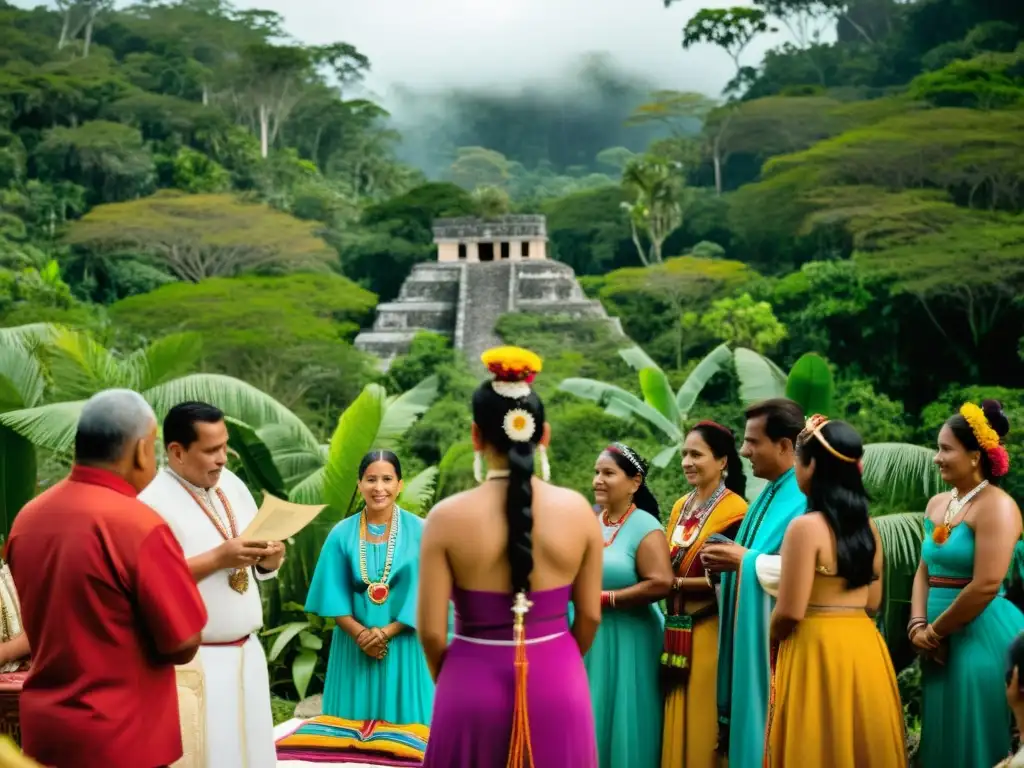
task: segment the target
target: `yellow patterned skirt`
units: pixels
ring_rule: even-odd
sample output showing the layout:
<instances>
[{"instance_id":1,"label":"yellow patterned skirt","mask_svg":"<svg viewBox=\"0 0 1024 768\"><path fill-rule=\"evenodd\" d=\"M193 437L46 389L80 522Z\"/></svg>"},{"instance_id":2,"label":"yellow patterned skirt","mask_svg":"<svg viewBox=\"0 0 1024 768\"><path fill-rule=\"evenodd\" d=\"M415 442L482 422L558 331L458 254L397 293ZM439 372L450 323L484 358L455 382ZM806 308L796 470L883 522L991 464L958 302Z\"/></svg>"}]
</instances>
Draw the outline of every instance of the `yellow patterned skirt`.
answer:
<instances>
[{"instance_id":1,"label":"yellow patterned skirt","mask_svg":"<svg viewBox=\"0 0 1024 768\"><path fill-rule=\"evenodd\" d=\"M790 637L781 643L774 661L764 764L765 768L825 766L829 768L907 768L903 717L896 677L884 640L864 610L825 610L809 611Z\"/></svg>"},{"instance_id":2,"label":"yellow patterned skirt","mask_svg":"<svg viewBox=\"0 0 1024 768\"><path fill-rule=\"evenodd\" d=\"M666 695L662 749L661 768L715 768L719 763L716 751L718 722L716 691L719 617L713 616L695 622L692 632L692 652L693 666L684 684L673 686Z\"/></svg>"}]
</instances>

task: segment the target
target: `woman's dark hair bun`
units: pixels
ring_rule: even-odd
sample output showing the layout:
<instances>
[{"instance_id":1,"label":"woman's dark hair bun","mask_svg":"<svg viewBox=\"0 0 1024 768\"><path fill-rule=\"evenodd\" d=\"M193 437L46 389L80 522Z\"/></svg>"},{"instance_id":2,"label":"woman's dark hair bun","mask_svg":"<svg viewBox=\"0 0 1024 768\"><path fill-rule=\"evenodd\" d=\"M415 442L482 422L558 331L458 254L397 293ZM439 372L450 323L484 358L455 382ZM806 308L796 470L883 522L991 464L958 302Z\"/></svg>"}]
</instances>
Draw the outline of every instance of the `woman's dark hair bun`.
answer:
<instances>
[{"instance_id":1,"label":"woman's dark hair bun","mask_svg":"<svg viewBox=\"0 0 1024 768\"><path fill-rule=\"evenodd\" d=\"M982 409L985 416L990 425L1000 438L1004 438L1010 432L1010 424L1000 401L992 399L982 401Z\"/></svg>"}]
</instances>

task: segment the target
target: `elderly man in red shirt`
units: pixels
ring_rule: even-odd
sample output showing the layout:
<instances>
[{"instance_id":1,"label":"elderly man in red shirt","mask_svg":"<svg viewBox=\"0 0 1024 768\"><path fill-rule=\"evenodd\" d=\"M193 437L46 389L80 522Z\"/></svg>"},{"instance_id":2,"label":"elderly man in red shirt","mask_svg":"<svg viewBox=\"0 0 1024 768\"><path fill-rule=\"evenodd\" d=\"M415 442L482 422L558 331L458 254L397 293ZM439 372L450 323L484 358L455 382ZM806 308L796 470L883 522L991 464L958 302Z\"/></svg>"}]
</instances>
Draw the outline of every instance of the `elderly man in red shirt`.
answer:
<instances>
[{"instance_id":1,"label":"elderly man in red shirt","mask_svg":"<svg viewBox=\"0 0 1024 768\"><path fill-rule=\"evenodd\" d=\"M92 397L82 408L75 439L75 461L70 476L29 503L16 517L7 546L8 562L21 599L24 626L33 650L33 664L21 695L20 712L23 747L27 755L52 768L162 768L183 756L174 665L188 662L196 653L207 614L178 542L162 518L135 497L155 477L157 421L152 409L140 395L129 390L107 390Z\"/></svg>"}]
</instances>

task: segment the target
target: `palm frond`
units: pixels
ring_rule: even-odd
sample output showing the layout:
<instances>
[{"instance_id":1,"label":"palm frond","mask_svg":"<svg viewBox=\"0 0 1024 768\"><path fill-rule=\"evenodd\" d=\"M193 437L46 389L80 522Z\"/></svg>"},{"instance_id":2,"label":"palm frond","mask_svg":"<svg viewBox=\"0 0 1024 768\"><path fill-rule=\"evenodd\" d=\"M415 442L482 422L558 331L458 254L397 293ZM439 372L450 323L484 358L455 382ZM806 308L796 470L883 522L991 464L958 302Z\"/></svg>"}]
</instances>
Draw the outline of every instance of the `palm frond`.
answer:
<instances>
[{"instance_id":1,"label":"palm frond","mask_svg":"<svg viewBox=\"0 0 1024 768\"><path fill-rule=\"evenodd\" d=\"M0 415L0 422L25 438L35 446L52 452L59 455L70 455L73 449L78 420L84 401L67 401L11 411Z\"/></svg>"},{"instance_id":2,"label":"palm frond","mask_svg":"<svg viewBox=\"0 0 1024 768\"><path fill-rule=\"evenodd\" d=\"M934 460L934 450L925 447L902 443L877 443L866 445L863 463L863 478L865 486L874 500L901 509L924 509L929 499L946 488Z\"/></svg>"},{"instance_id":3,"label":"palm frond","mask_svg":"<svg viewBox=\"0 0 1024 768\"><path fill-rule=\"evenodd\" d=\"M896 572L912 576L918 567L923 531L923 512L906 512L904 513L888 514L874 517L873 520L878 530L882 546L887 572Z\"/></svg>"},{"instance_id":4,"label":"palm frond","mask_svg":"<svg viewBox=\"0 0 1024 768\"><path fill-rule=\"evenodd\" d=\"M49 342L61 327L50 323L33 323L16 326L0 328L0 346L18 346L30 350L39 345Z\"/></svg>"},{"instance_id":5,"label":"palm frond","mask_svg":"<svg viewBox=\"0 0 1024 768\"><path fill-rule=\"evenodd\" d=\"M399 506L421 516L425 515L432 503L439 472L437 467L431 465L404 484L404 488L397 500Z\"/></svg>"},{"instance_id":6,"label":"palm frond","mask_svg":"<svg viewBox=\"0 0 1024 768\"><path fill-rule=\"evenodd\" d=\"M788 376L771 360L749 349L740 347L734 350L733 357L737 375L740 383L740 397L745 406L763 400L784 396Z\"/></svg>"},{"instance_id":7,"label":"palm frond","mask_svg":"<svg viewBox=\"0 0 1024 768\"><path fill-rule=\"evenodd\" d=\"M731 350L727 344L721 344L702 359L687 378L676 394L676 402L678 410L684 417L690 412L700 394L711 378L729 365L733 357Z\"/></svg>"},{"instance_id":8,"label":"palm frond","mask_svg":"<svg viewBox=\"0 0 1024 768\"><path fill-rule=\"evenodd\" d=\"M45 347L45 360L58 397L62 400L86 400L94 394L108 388L125 388L136 389L139 382L132 366L122 366L114 356L88 333L63 328L58 330Z\"/></svg>"},{"instance_id":9,"label":"palm frond","mask_svg":"<svg viewBox=\"0 0 1024 768\"><path fill-rule=\"evenodd\" d=\"M14 344L4 345L0 344L0 412L35 406L41 401L44 389L44 382L38 361L32 353L23 347Z\"/></svg>"},{"instance_id":10,"label":"palm frond","mask_svg":"<svg viewBox=\"0 0 1024 768\"><path fill-rule=\"evenodd\" d=\"M278 424L269 424L255 431L261 440L266 445L283 480L285 488L292 488L311 474L325 465L330 446L310 446L293 428Z\"/></svg>"},{"instance_id":11,"label":"palm frond","mask_svg":"<svg viewBox=\"0 0 1024 768\"><path fill-rule=\"evenodd\" d=\"M383 420L376 434L376 439L371 448L394 448L396 443L412 425L434 402L438 395L439 380L437 376L428 376L411 389L397 396L387 399Z\"/></svg>"},{"instance_id":12,"label":"palm frond","mask_svg":"<svg viewBox=\"0 0 1024 768\"><path fill-rule=\"evenodd\" d=\"M186 332L173 334L163 337L136 351L126 359L125 363L135 369L139 389L149 389L162 383L187 374L195 369L201 357L202 349L202 336L197 333Z\"/></svg>"}]
</instances>

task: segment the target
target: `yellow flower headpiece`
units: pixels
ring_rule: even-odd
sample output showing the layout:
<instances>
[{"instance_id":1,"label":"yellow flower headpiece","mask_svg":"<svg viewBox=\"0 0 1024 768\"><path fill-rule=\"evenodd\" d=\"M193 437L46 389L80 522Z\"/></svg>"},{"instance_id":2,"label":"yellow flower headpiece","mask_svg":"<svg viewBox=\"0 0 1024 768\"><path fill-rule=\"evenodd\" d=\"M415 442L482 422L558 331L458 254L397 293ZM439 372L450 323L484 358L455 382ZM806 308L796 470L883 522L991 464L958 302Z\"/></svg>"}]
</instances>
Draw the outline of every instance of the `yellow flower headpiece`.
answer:
<instances>
[{"instance_id":1,"label":"yellow flower headpiece","mask_svg":"<svg viewBox=\"0 0 1024 768\"><path fill-rule=\"evenodd\" d=\"M536 376L542 369L542 360L537 354L522 348L511 346L503 346L488 350L480 357L483 363L495 378L492 384L493 390L500 395L512 399L526 398L530 393L530 385Z\"/></svg>"},{"instance_id":2,"label":"yellow flower headpiece","mask_svg":"<svg viewBox=\"0 0 1024 768\"><path fill-rule=\"evenodd\" d=\"M981 407L969 402L961 405L960 412L970 427L982 450L987 452L996 449L1001 445L999 436L989 423Z\"/></svg>"}]
</instances>

